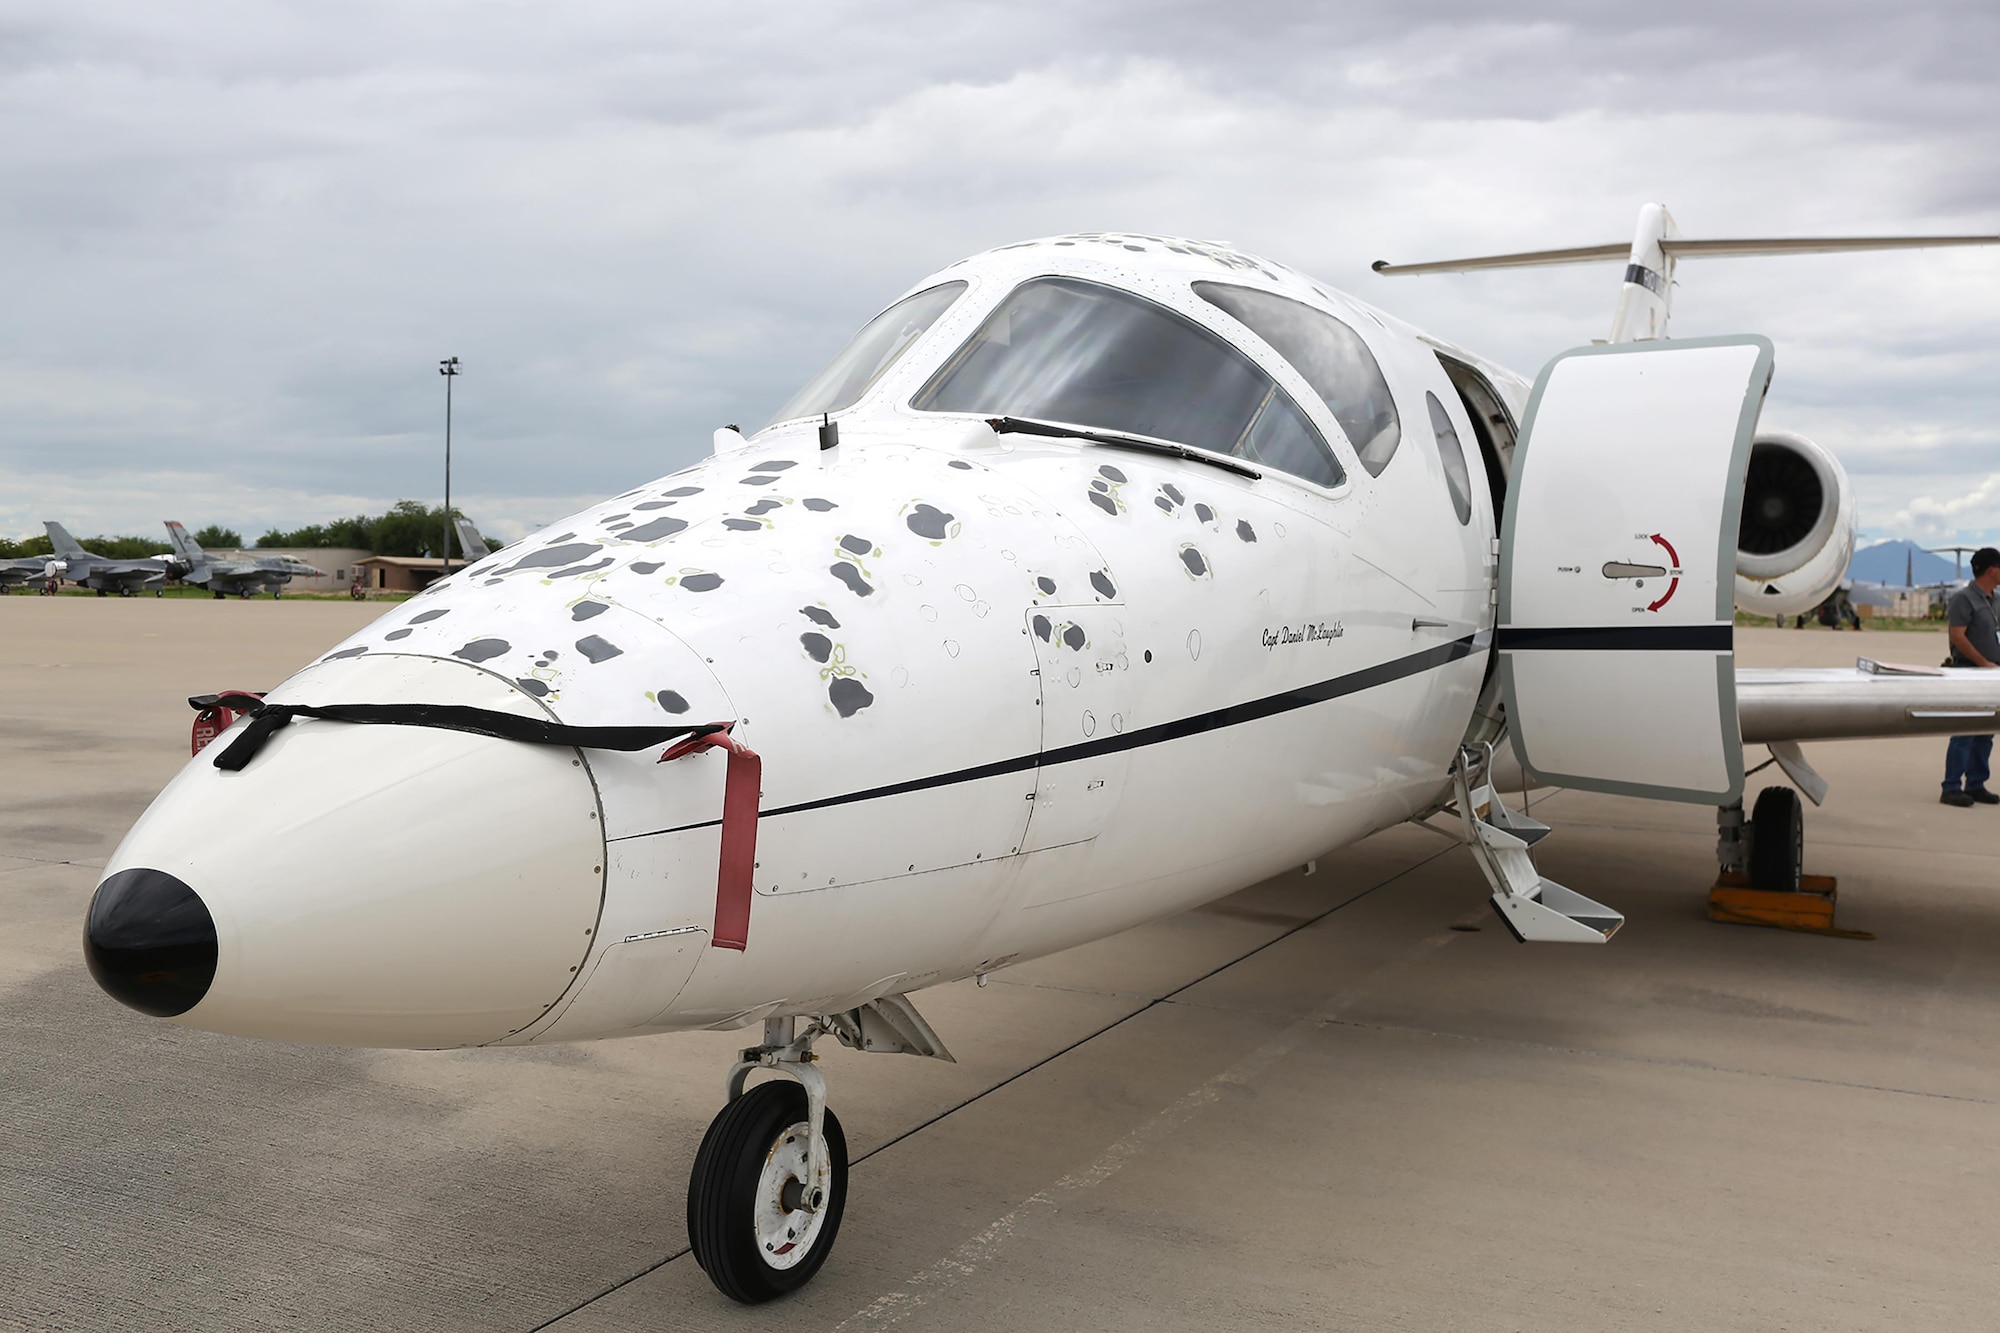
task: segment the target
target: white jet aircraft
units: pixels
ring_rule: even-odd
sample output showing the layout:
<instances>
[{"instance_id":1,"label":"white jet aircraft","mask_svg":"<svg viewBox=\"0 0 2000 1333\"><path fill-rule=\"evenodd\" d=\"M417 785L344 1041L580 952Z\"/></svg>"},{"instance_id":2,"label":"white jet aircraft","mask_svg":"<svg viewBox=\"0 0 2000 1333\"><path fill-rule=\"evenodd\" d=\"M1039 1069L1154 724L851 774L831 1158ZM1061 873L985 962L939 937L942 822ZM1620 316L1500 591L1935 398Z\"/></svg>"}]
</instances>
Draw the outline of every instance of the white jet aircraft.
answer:
<instances>
[{"instance_id":1,"label":"white jet aircraft","mask_svg":"<svg viewBox=\"0 0 2000 1333\"><path fill-rule=\"evenodd\" d=\"M1101 232L1020 243L949 265L884 311L761 432L720 431L706 461L597 505L438 583L286 681L180 773L122 842L92 900L85 945L95 978L125 1005L202 1029L283 1040L417 1048L543 1043L762 1025L696 1158L687 1203L692 1252L721 1291L763 1301L808 1282L833 1247L845 1200L847 1149L810 1048L825 1034L861 1049L951 1058L908 996L1197 906L1404 821L1445 816L1478 857L1500 915L1521 939L1604 942L1620 914L1535 873L1527 847L1545 829L1506 810L1497 791L1527 779L1719 806L1726 859L1796 884L1800 830L1796 794L1775 787L1743 828L1744 746L1768 742L1800 784L1820 790L1796 743L1820 737L1960 730L2000 708L2000 680L1734 669L1732 605L1792 613L1817 603L1848 562L1854 502L1840 465L1803 437L1757 431L1773 350L1758 336L1664 340L1674 264L1687 255L1945 242L1689 242L1656 205L1642 213L1636 244L1445 266L1619 258L1629 262L1610 341L1559 355L1533 383L1276 263L1215 244ZM463 793L408 819L411 784ZM265 816L220 830L203 815L220 802Z\"/></svg>"}]
</instances>

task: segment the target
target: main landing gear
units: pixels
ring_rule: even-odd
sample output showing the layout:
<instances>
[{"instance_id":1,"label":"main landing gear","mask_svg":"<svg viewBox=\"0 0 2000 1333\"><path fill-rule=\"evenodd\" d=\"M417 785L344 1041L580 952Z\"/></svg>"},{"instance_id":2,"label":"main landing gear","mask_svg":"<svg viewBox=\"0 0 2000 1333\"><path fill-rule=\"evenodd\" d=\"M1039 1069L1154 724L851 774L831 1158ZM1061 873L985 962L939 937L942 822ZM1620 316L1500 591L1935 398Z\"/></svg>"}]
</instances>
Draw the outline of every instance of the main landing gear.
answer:
<instances>
[{"instance_id":1,"label":"main landing gear","mask_svg":"<svg viewBox=\"0 0 2000 1333\"><path fill-rule=\"evenodd\" d=\"M1826 796L1827 782L1806 761L1795 743L1773 743L1771 760L1798 786L1770 786L1758 792L1747 820L1742 801L1718 808L1717 879L1709 894L1709 919L1722 923L1762 926L1855 939L1873 939L1873 934L1836 927L1837 880L1830 876L1803 874L1803 809L1801 791L1817 805Z\"/></svg>"},{"instance_id":2,"label":"main landing gear","mask_svg":"<svg viewBox=\"0 0 2000 1333\"><path fill-rule=\"evenodd\" d=\"M812 1042L827 1030L814 1021L800 1034L796 1017L766 1020L762 1045L745 1050L728 1077L728 1103L711 1124L696 1155L687 1194L687 1228L694 1259L723 1294L746 1305L764 1302L804 1286L824 1263L836 1239L844 1209L848 1172L846 1140L838 1119L826 1105L825 1079L813 1063ZM750 1073L767 1068L785 1077L744 1090Z\"/></svg>"}]
</instances>

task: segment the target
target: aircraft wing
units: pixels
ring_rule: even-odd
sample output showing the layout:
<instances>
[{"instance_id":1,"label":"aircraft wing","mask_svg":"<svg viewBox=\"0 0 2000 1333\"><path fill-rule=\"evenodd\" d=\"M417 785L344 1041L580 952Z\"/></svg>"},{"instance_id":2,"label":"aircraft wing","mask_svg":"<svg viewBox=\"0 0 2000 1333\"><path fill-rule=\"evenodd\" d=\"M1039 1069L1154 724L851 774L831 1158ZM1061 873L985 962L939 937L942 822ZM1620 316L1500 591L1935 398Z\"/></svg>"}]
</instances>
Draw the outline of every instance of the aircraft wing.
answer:
<instances>
[{"instance_id":1,"label":"aircraft wing","mask_svg":"<svg viewBox=\"0 0 2000 1333\"><path fill-rule=\"evenodd\" d=\"M1744 744L1944 734L1975 734L2000 730L2000 670L1898 667L1862 659L1853 668L1739 668L1736 673L1737 708Z\"/></svg>"}]
</instances>

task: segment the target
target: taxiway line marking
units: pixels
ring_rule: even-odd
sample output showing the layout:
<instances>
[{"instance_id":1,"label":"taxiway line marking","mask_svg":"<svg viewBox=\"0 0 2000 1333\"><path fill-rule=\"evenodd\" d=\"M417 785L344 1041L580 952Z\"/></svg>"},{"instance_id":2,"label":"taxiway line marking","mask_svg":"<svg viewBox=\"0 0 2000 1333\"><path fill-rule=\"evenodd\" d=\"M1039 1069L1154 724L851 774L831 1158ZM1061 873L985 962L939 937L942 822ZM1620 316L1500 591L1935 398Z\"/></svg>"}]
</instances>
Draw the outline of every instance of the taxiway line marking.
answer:
<instances>
[{"instance_id":1,"label":"taxiway line marking","mask_svg":"<svg viewBox=\"0 0 2000 1333\"><path fill-rule=\"evenodd\" d=\"M1362 986L1388 971L1410 965L1455 938L1449 930L1425 938L1395 958L1356 977L1311 1015L1296 1021L1232 1065L1193 1088L1114 1143L1086 1168L1066 1175L1027 1198L964 1243L837 1325L834 1333L858 1327L890 1327L918 1311L958 1281L976 1274L1003 1248L1007 1240L1041 1218L1057 1213L1071 1199L1113 1177L1129 1162L1194 1121L1230 1087L1245 1086L1319 1030L1339 1022L1339 1013L1362 997ZM1169 1002L1169 996L1145 1008Z\"/></svg>"}]
</instances>

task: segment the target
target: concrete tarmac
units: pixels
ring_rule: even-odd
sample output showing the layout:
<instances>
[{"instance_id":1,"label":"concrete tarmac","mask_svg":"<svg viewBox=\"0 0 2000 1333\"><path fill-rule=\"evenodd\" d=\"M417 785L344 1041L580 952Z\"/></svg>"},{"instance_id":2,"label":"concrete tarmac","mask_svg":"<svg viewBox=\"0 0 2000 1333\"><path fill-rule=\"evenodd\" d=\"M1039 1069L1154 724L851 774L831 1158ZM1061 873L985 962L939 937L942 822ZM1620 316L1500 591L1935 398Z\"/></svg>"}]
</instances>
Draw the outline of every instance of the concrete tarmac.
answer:
<instances>
[{"instance_id":1,"label":"concrete tarmac","mask_svg":"<svg viewBox=\"0 0 2000 1333\"><path fill-rule=\"evenodd\" d=\"M1940 739L1809 746L1833 793L1808 819L1808 870L1840 876L1842 924L1877 932L1864 942L1709 924L1713 811L1565 792L1535 802L1557 831L1537 852L1546 875L1626 911L1630 924L1608 948L1517 946L1492 916L1470 855L1420 830L1399 828L1201 910L919 999L961 1064L826 1049L826 1072L855 1157L847 1215L831 1263L802 1295L751 1311L716 1295L684 1249L685 1174L742 1034L702 1034L532 1051L368 1052L257 1043L193 1032L124 1010L95 989L77 942L96 874L132 820L186 758L189 693L270 686L381 609L337 603L9 598L0 611L0 1329L1069 1329L1866 1329L2000 1326L2000 1283L1989 1247L2000 1228L2000 809L1939 806ZM1942 634L1740 631L1747 665L1939 659ZM256 811L215 810L218 827Z\"/></svg>"}]
</instances>

